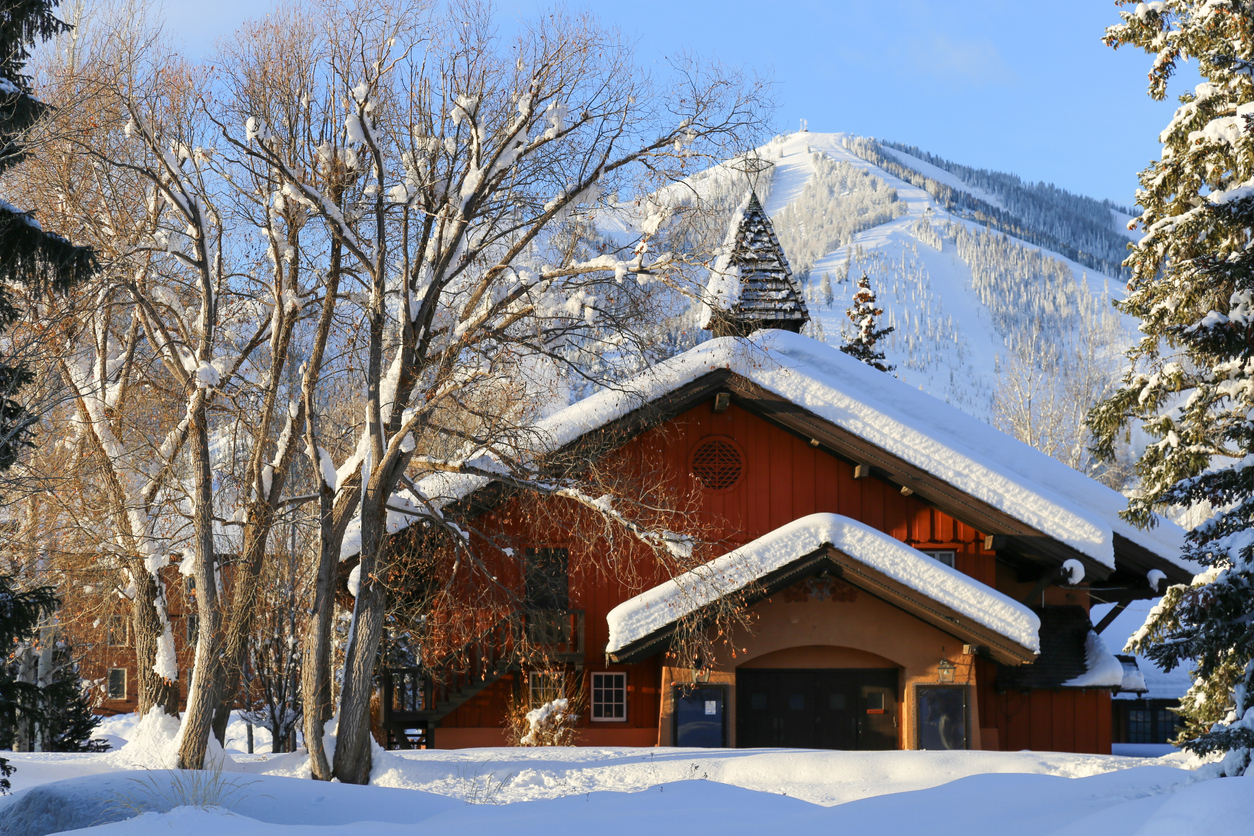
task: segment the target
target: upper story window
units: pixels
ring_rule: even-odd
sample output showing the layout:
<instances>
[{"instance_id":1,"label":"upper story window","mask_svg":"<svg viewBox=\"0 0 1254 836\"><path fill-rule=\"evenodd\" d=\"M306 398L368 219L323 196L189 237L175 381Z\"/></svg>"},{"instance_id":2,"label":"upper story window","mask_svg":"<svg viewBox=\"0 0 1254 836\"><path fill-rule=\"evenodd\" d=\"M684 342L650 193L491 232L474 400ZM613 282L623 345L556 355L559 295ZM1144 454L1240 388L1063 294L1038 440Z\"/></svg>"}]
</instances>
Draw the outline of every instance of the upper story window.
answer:
<instances>
[{"instance_id":1,"label":"upper story window","mask_svg":"<svg viewBox=\"0 0 1254 836\"><path fill-rule=\"evenodd\" d=\"M924 554L951 568L956 568L956 551L952 550L922 550Z\"/></svg>"}]
</instances>

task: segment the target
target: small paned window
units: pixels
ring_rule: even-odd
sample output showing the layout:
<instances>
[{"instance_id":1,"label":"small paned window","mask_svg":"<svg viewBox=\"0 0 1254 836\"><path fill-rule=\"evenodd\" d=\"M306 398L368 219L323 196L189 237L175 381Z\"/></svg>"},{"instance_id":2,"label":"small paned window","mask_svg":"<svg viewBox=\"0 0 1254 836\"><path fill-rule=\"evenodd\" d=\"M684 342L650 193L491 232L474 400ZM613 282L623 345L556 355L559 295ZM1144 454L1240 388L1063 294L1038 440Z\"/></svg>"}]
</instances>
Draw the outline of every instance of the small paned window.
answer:
<instances>
[{"instance_id":1,"label":"small paned window","mask_svg":"<svg viewBox=\"0 0 1254 836\"><path fill-rule=\"evenodd\" d=\"M603 722L621 722L626 720L626 673L618 672L593 672L591 676L591 720Z\"/></svg>"},{"instance_id":2,"label":"small paned window","mask_svg":"<svg viewBox=\"0 0 1254 836\"><path fill-rule=\"evenodd\" d=\"M1127 714L1127 743L1156 744L1169 743L1179 732L1181 724L1180 717L1168 708L1160 706L1129 708Z\"/></svg>"},{"instance_id":3,"label":"small paned window","mask_svg":"<svg viewBox=\"0 0 1254 836\"><path fill-rule=\"evenodd\" d=\"M194 613L188 613L185 617L185 626L186 632L185 637L187 644L192 645L197 641L198 635L198 615Z\"/></svg>"},{"instance_id":4,"label":"small paned window","mask_svg":"<svg viewBox=\"0 0 1254 836\"><path fill-rule=\"evenodd\" d=\"M924 550L924 554L951 568L956 568L956 552L952 550Z\"/></svg>"},{"instance_id":5,"label":"small paned window","mask_svg":"<svg viewBox=\"0 0 1254 836\"><path fill-rule=\"evenodd\" d=\"M125 700L127 695L127 671L123 668L113 668L108 670L107 691L107 699L112 700Z\"/></svg>"},{"instance_id":6,"label":"small paned window","mask_svg":"<svg viewBox=\"0 0 1254 836\"><path fill-rule=\"evenodd\" d=\"M127 623L125 617L120 615L109 616L108 625L107 640L108 646L126 646L128 643Z\"/></svg>"},{"instance_id":7,"label":"small paned window","mask_svg":"<svg viewBox=\"0 0 1254 836\"><path fill-rule=\"evenodd\" d=\"M1179 716L1174 712L1166 708L1155 708L1154 743L1168 743L1178 734L1181 721Z\"/></svg>"},{"instance_id":8,"label":"small paned window","mask_svg":"<svg viewBox=\"0 0 1254 836\"><path fill-rule=\"evenodd\" d=\"M548 703L566 696L565 679L565 673L560 671L551 672L533 672L529 674L529 699L531 708L538 708Z\"/></svg>"}]
</instances>

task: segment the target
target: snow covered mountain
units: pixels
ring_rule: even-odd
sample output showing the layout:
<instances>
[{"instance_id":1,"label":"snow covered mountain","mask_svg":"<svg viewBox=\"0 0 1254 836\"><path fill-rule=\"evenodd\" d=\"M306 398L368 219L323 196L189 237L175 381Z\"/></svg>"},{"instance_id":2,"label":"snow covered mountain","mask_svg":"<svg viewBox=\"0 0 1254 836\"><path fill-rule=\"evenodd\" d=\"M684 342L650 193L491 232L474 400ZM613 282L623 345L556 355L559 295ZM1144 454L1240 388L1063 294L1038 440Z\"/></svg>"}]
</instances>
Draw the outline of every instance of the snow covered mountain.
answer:
<instances>
[{"instance_id":1,"label":"snow covered mountain","mask_svg":"<svg viewBox=\"0 0 1254 836\"><path fill-rule=\"evenodd\" d=\"M1123 294L1122 252L1130 238L1125 226L1131 217L1115 205L1070 194L1043 184L1024 184L1016 176L962 167L913 149L846 134L801 132L778 137L757 150L772 166L757 177L756 187L806 296L812 319L805 333L838 346L850 325L845 314L859 277L868 274L886 323L895 327L885 349L898 377L976 416L991 419L994 394L1016 356L1046 368L1063 353L1088 354L1110 380L1118 370L1120 356L1134 333L1131 322L1111 309L1111 298ZM749 179L732 164L704 173L705 190L740 199Z\"/></svg>"}]
</instances>

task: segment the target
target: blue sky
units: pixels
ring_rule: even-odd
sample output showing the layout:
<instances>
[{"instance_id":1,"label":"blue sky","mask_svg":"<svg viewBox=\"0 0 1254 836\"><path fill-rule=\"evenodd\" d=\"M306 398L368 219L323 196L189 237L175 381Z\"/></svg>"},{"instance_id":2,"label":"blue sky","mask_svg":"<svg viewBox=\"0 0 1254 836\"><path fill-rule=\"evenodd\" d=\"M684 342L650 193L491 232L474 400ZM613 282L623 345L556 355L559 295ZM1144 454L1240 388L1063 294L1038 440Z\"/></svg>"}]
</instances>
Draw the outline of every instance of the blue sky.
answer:
<instances>
[{"instance_id":1,"label":"blue sky","mask_svg":"<svg viewBox=\"0 0 1254 836\"><path fill-rule=\"evenodd\" d=\"M1030 181L1043 180L1073 191L1126 204L1133 203L1137 172L1160 152L1156 136L1169 120L1177 95L1197 82L1188 72L1175 82L1169 101L1155 103L1144 93L1150 58L1143 53L1108 49L1100 40L1105 27L1119 20L1113 0L1056 0L1050 3L1026 3L1019 0L744 0L595 0L566 3L568 9L590 8L604 23L618 26L636 43L640 61L659 62L679 50L757 69L775 80L778 131L793 131L804 117L812 130L850 132L909 143L964 164L1013 172ZM270 6L267 0L166 0L166 30L194 55L210 52L214 40ZM496 5L503 20L532 17L548 5L530 0L502 0Z\"/></svg>"}]
</instances>

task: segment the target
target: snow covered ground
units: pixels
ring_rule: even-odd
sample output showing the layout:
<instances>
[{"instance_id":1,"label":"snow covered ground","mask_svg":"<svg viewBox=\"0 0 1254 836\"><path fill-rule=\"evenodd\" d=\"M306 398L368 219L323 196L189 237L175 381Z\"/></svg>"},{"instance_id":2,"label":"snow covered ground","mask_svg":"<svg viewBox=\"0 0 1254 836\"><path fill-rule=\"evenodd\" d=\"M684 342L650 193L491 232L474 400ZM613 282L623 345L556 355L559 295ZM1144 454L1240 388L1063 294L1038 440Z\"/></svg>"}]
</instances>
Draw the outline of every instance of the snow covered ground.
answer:
<instances>
[{"instance_id":1,"label":"snow covered ground","mask_svg":"<svg viewBox=\"0 0 1254 836\"><path fill-rule=\"evenodd\" d=\"M132 743L118 751L88 755L13 754L15 794L0 799L0 836L33 836L82 828L94 834L205 836L209 834L287 834L305 836L446 832L532 834L618 834L695 829L725 833L842 832L1045 835L1178 836L1215 832L1243 833L1254 818L1254 778L1203 780L1180 753L1154 759L1033 752L859 752L600 748L494 749L377 754L371 787L311 782L303 754L251 755L228 751L218 771L191 773L138 767L159 764L168 753L168 737L116 720L111 734L131 734Z\"/></svg>"}]
</instances>

